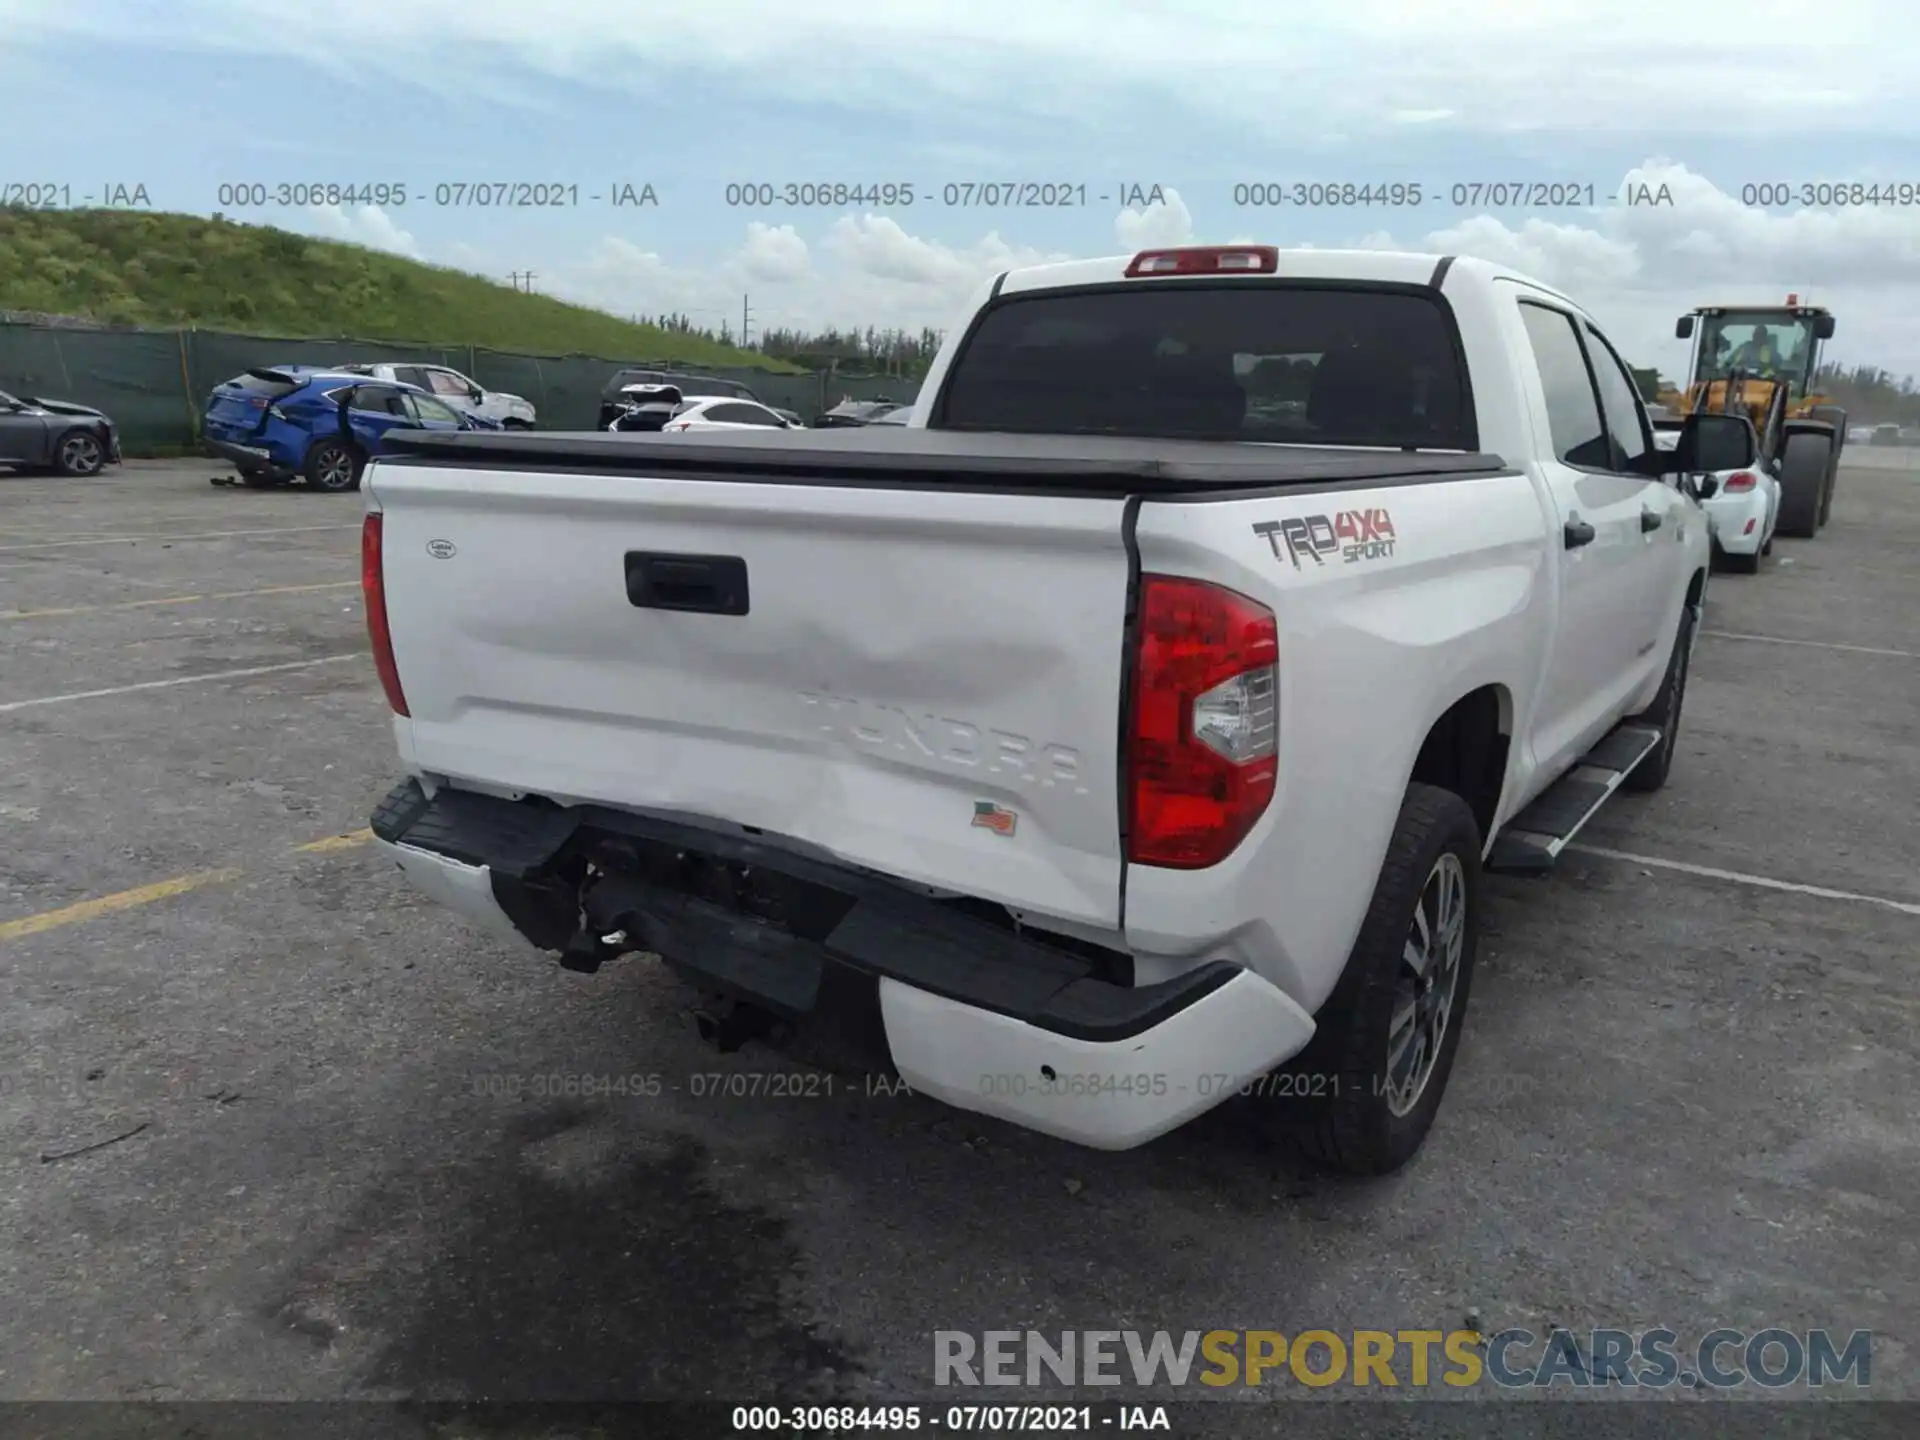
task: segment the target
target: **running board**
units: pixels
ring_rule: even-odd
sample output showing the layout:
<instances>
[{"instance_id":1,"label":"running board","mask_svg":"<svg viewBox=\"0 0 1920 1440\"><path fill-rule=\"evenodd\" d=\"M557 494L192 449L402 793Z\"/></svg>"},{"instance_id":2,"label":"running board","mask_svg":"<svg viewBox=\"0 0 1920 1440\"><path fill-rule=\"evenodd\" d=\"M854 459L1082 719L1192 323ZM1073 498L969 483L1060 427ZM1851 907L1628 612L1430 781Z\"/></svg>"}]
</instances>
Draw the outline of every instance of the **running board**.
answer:
<instances>
[{"instance_id":1,"label":"running board","mask_svg":"<svg viewBox=\"0 0 1920 1440\"><path fill-rule=\"evenodd\" d=\"M1503 828L1482 868L1495 873L1541 875L1552 869L1560 853L1619 787L1638 762L1661 742L1661 731L1651 726L1627 722L1617 727L1573 767Z\"/></svg>"}]
</instances>

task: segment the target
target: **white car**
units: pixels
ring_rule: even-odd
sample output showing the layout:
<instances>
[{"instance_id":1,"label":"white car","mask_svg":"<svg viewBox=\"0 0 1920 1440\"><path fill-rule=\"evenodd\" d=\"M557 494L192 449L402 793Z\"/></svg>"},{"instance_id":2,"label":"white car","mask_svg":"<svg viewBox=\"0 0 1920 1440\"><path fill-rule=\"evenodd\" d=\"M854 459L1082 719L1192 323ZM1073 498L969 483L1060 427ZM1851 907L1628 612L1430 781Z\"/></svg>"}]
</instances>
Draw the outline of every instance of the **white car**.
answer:
<instances>
[{"instance_id":1,"label":"white car","mask_svg":"<svg viewBox=\"0 0 1920 1440\"><path fill-rule=\"evenodd\" d=\"M411 436L365 478L364 611L404 778L372 818L374 842L423 891L493 933L582 974L627 955L692 982L699 1033L726 1049L774 1018L840 1020L874 1035L913 1093L1102 1150L1136 1147L1239 1094L1248 1119L1296 1133L1330 1167L1374 1175L1403 1165L1428 1133L1461 1040L1489 870L1540 874L1609 797L1667 783L1710 564L1706 520L1682 476L1753 448L1744 419L1690 416L1673 454L1657 448L1631 369L1577 303L1502 266L1463 257L1239 246L1185 248L1012 270L983 285L936 359L910 423L884 445L851 430L703 435ZM1299 410L1254 406L1241 376L1316 356Z\"/></svg>"},{"instance_id":2,"label":"white car","mask_svg":"<svg viewBox=\"0 0 1920 1440\"><path fill-rule=\"evenodd\" d=\"M506 429L532 429L536 423L536 407L523 397L506 392L490 391L462 373L444 366L382 363L339 365L338 371L418 386L459 410L493 420Z\"/></svg>"},{"instance_id":3,"label":"white car","mask_svg":"<svg viewBox=\"0 0 1920 1440\"><path fill-rule=\"evenodd\" d=\"M1714 558L1724 569L1741 574L1757 574L1763 557L1771 554L1780 510L1781 488L1775 470L1777 463L1758 458L1751 466L1713 471L1695 479L1697 497L1708 518ZM1678 441L1678 421L1669 426L1656 422L1656 443L1664 450L1671 450Z\"/></svg>"},{"instance_id":4,"label":"white car","mask_svg":"<svg viewBox=\"0 0 1920 1440\"><path fill-rule=\"evenodd\" d=\"M678 407L663 428L667 432L800 428L782 417L771 408L752 401L723 397L705 397L686 401Z\"/></svg>"}]
</instances>

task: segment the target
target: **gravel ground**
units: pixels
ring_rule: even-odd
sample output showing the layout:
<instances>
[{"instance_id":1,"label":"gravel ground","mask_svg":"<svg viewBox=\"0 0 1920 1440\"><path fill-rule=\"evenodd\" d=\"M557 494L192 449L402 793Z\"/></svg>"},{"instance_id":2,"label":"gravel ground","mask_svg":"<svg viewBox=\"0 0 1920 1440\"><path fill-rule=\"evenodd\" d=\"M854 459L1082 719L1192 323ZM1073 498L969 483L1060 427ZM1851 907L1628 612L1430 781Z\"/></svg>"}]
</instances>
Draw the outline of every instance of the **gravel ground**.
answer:
<instances>
[{"instance_id":1,"label":"gravel ground","mask_svg":"<svg viewBox=\"0 0 1920 1440\"><path fill-rule=\"evenodd\" d=\"M693 1039L679 989L651 963L627 961L585 978L479 937L410 892L352 836L393 776L393 745L359 615L356 498L212 488L210 462L133 462L95 481L0 476L0 1287L0 1400L719 1399L930 1397L936 1329L1414 1329L1595 1327L1873 1330L1872 1395L1915 1400L1920 1255L1910 1217L1919 1186L1920 830L1916 831L1920 480L1900 470L1848 470L1829 529L1813 542L1782 541L1760 577L1715 576L1671 785L1609 806L1550 880L1491 880L1490 926L1458 1068L1429 1146L1401 1175L1366 1185L1311 1176L1255 1142L1233 1106L1135 1153L1098 1155L888 1091L828 1038L719 1057ZM804 1060L827 1068L810 1096L696 1097L698 1074L790 1072ZM546 1099L492 1093L545 1076L661 1076L660 1093ZM1350 1406L1291 1406L1292 1433L1355 1433ZM1405 1410L1404 1433L1442 1433L1463 1406ZM1770 1404L1767 1434L1814 1410L1833 1435L1832 1407ZM1312 1393L1289 1381L1228 1398L1282 1400ZM1477 1405L1463 1434L1506 1433Z\"/></svg>"}]
</instances>

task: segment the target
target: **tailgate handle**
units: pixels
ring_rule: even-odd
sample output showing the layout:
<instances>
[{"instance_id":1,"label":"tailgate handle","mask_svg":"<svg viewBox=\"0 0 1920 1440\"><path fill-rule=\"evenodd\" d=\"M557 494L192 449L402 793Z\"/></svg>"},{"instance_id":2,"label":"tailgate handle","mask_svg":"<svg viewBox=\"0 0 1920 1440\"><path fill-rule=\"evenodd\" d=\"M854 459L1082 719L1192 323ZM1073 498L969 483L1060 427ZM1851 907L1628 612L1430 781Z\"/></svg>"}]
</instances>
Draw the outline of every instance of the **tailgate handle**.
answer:
<instances>
[{"instance_id":1,"label":"tailgate handle","mask_svg":"<svg viewBox=\"0 0 1920 1440\"><path fill-rule=\"evenodd\" d=\"M625 557L626 587L631 605L640 608L727 615L749 614L749 595L746 563L742 557L629 551Z\"/></svg>"}]
</instances>

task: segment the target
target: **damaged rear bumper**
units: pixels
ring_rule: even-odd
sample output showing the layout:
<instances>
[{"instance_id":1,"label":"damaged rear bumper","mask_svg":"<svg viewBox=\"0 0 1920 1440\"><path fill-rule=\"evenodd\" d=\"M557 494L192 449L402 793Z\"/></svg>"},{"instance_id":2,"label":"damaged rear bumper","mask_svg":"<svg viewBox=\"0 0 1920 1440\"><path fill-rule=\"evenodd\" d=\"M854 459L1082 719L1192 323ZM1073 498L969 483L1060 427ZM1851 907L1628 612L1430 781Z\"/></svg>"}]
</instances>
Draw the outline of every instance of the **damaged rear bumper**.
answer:
<instances>
[{"instance_id":1,"label":"damaged rear bumper","mask_svg":"<svg viewBox=\"0 0 1920 1440\"><path fill-rule=\"evenodd\" d=\"M954 1105L1098 1149L1129 1149L1176 1128L1299 1051L1313 1032L1313 1019L1274 985L1227 961L1209 962L1158 985L1132 986L1086 955L984 919L992 910L935 900L878 876L669 817L585 806L565 809L441 788L432 799L411 779L393 790L372 817L375 840L419 889L499 936L515 936L586 971L619 952L651 951L699 986L796 1019L827 1010L866 1012L901 1076L912 1088Z\"/></svg>"}]
</instances>

